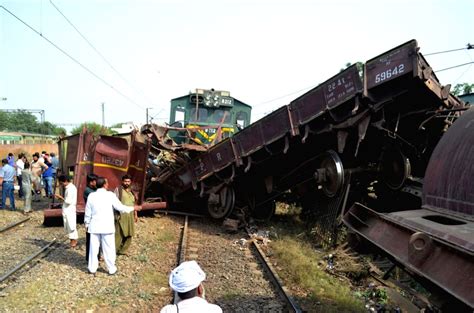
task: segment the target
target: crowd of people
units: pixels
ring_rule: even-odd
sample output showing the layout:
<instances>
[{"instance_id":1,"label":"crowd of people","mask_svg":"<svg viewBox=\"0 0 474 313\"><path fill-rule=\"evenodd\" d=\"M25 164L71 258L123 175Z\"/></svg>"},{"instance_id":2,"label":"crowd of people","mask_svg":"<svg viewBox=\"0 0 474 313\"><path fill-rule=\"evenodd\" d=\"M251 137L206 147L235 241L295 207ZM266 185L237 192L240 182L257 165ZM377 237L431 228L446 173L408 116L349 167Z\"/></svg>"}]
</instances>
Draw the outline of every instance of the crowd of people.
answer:
<instances>
[{"instance_id":1,"label":"crowd of people","mask_svg":"<svg viewBox=\"0 0 474 313\"><path fill-rule=\"evenodd\" d=\"M118 270L115 263L117 254L122 255L127 255L135 232L135 224L138 218L137 211L141 210L137 196L132 190L132 178L129 174L122 177L121 184L113 192L108 190L109 186L106 178L90 173L87 177L87 184L82 196L85 204L84 224L86 231L86 259L88 272L95 276L101 260L104 261L109 275L115 275ZM25 154L21 153L16 161L12 152L3 160L0 170L0 181L2 188L2 196L1 209L6 209L6 198L9 198L10 210L16 210L14 195L14 182L19 184L18 197L24 200L24 215L32 211L31 202L37 200L44 188L44 196L50 198L54 197L62 201L62 213L64 229L70 241L70 249L77 249L79 236L77 229L76 212L78 190L69 176L62 174L56 178L63 189L63 193L54 193L53 188L59 166L59 161L54 153L47 154L44 150L41 154L35 152L30 163ZM206 275L194 260L182 263L171 272L169 279L170 287L177 292L179 299L178 304L165 306L160 312L223 312L219 306L208 303L204 298L204 288L202 283L205 279Z\"/></svg>"},{"instance_id":2,"label":"crowd of people","mask_svg":"<svg viewBox=\"0 0 474 313\"><path fill-rule=\"evenodd\" d=\"M8 197L10 210L16 210L14 193L15 191L15 182L18 186L18 199L24 199L25 203L22 212L26 214L31 212L31 201L40 201L42 191L44 188L44 197L53 198L53 183L55 179L57 169L59 166L59 161L54 152L48 153L42 150L42 153L37 152L32 155L32 159L29 161L25 153L20 153L15 161L14 153L8 153L7 157L2 160L2 166L0 169L0 181L2 188L2 200L0 209L7 209L6 201Z\"/></svg>"}]
</instances>

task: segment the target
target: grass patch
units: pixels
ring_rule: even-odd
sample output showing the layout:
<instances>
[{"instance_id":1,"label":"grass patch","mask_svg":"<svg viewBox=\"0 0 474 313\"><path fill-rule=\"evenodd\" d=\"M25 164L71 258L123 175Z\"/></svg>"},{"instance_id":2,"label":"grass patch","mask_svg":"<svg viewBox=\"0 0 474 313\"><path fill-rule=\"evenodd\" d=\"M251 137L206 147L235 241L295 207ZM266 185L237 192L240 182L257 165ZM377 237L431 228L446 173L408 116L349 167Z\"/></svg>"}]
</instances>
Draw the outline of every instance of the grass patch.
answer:
<instances>
[{"instance_id":1,"label":"grass patch","mask_svg":"<svg viewBox=\"0 0 474 313\"><path fill-rule=\"evenodd\" d=\"M148 301L152 300L153 296L152 298L151 294L145 291L141 291L138 293L138 297L143 300Z\"/></svg>"},{"instance_id":2,"label":"grass patch","mask_svg":"<svg viewBox=\"0 0 474 313\"><path fill-rule=\"evenodd\" d=\"M172 231L168 230L160 230L157 235L156 240L159 243L165 243L172 242L176 242L176 237L174 233Z\"/></svg>"},{"instance_id":3,"label":"grass patch","mask_svg":"<svg viewBox=\"0 0 474 313\"><path fill-rule=\"evenodd\" d=\"M229 290L225 292L222 297L225 301L229 301L244 297L244 295L240 294L234 290Z\"/></svg>"},{"instance_id":4,"label":"grass patch","mask_svg":"<svg viewBox=\"0 0 474 313\"><path fill-rule=\"evenodd\" d=\"M345 281L343 282L325 272L324 268L318 266L318 262L323 256L312 249L310 245L286 236L278 240L274 241L271 246L274 254L273 256L278 264L284 264L284 269L281 270L281 275L287 283L289 281L289 286L294 285L306 291L311 299L319 304L312 309L321 312L365 312L364 305L361 300L357 299Z\"/></svg>"},{"instance_id":5,"label":"grass patch","mask_svg":"<svg viewBox=\"0 0 474 313\"><path fill-rule=\"evenodd\" d=\"M168 278L166 274L164 273L157 272L156 270L145 270L145 269L140 273L141 277L141 282L146 283L144 284L149 284L156 287L157 286L167 286L168 284Z\"/></svg>"}]
</instances>

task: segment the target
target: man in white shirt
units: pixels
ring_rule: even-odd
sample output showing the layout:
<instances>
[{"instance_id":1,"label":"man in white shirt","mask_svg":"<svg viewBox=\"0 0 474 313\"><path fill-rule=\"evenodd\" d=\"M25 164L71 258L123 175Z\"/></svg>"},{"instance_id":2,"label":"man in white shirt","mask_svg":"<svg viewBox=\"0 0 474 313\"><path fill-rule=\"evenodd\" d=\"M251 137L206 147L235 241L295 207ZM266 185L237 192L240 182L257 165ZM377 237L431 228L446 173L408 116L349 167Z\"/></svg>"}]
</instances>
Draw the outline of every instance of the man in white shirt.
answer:
<instances>
[{"instance_id":1,"label":"man in white shirt","mask_svg":"<svg viewBox=\"0 0 474 313\"><path fill-rule=\"evenodd\" d=\"M63 201L62 209L63 223L66 234L67 233L70 240L70 247L74 249L77 245L78 233L76 227L76 215L77 193L77 189L66 175L61 175L58 179L59 183L64 187L64 197L58 194L54 195Z\"/></svg>"},{"instance_id":2,"label":"man in white shirt","mask_svg":"<svg viewBox=\"0 0 474 313\"><path fill-rule=\"evenodd\" d=\"M95 274L99 265L97 256L101 245L103 255L109 274L112 275L117 272L117 268L115 264L116 256L115 241L114 209L120 212L124 212L129 213L135 210L140 210L141 206L135 205L134 207L123 205L114 193L107 190L108 186L107 180L100 176L96 181L96 191L88 195L85 211L84 222L88 233L90 233L90 241L89 252L88 269L91 274Z\"/></svg>"},{"instance_id":3,"label":"man in white shirt","mask_svg":"<svg viewBox=\"0 0 474 313\"><path fill-rule=\"evenodd\" d=\"M22 178L22 171L24 168L24 163L26 159L25 155L22 153L21 152L18 156L18 160L16 161L17 177L17 181L20 188L18 194L20 199L23 198Z\"/></svg>"},{"instance_id":4,"label":"man in white shirt","mask_svg":"<svg viewBox=\"0 0 474 313\"><path fill-rule=\"evenodd\" d=\"M169 284L172 289L177 292L180 301L173 305L167 305L161 309L160 313L185 313L189 312L198 313L222 313L222 309L217 305L208 303L204 298L204 288L202 284L206 277L205 274L196 261L187 261L182 263L170 273Z\"/></svg>"}]
</instances>

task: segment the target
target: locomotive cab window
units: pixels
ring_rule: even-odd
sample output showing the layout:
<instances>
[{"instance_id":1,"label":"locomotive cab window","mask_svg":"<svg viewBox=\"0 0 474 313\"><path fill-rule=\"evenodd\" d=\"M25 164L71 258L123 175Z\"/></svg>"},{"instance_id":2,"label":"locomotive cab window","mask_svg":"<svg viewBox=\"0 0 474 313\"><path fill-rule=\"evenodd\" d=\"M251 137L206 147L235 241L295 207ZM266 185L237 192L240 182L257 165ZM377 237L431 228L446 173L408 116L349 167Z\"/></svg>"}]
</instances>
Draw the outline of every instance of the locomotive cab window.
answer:
<instances>
[{"instance_id":1,"label":"locomotive cab window","mask_svg":"<svg viewBox=\"0 0 474 313\"><path fill-rule=\"evenodd\" d=\"M196 108L192 108L190 111L189 122L206 122L208 117L208 113L207 109L203 108L199 108L197 111L197 116L196 113Z\"/></svg>"},{"instance_id":2,"label":"locomotive cab window","mask_svg":"<svg viewBox=\"0 0 474 313\"><path fill-rule=\"evenodd\" d=\"M246 123L246 122L248 119L248 115L246 112L240 111L241 112L237 112L236 117L236 123L238 128L241 129L242 129L247 126Z\"/></svg>"},{"instance_id":3,"label":"locomotive cab window","mask_svg":"<svg viewBox=\"0 0 474 313\"><path fill-rule=\"evenodd\" d=\"M174 126L180 127L184 127L185 114L185 110L183 108L179 107L177 107L174 112L174 120L170 123Z\"/></svg>"},{"instance_id":4,"label":"locomotive cab window","mask_svg":"<svg viewBox=\"0 0 474 313\"><path fill-rule=\"evenodd\" d=\"M215 123L222 123L229 124L231 123L231 113L230 111L222 110L215 110L213 114L213 116L212 121ZM223 120L225 114L225 118L223 122Z\"/></svg>"}]
</instances>

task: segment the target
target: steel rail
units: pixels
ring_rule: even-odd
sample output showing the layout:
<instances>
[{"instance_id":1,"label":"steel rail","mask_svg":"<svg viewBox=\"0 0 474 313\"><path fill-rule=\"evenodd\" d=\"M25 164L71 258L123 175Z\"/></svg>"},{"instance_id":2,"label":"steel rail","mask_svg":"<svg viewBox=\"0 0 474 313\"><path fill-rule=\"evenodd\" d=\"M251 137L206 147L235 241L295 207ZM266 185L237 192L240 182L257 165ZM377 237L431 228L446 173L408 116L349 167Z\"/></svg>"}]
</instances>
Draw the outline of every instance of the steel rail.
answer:
<instances>
[{"instance_id":1,"label":"steel rail","mask_svg":"<svg viewBox=\"0 0 474 313\"><path fill-rule=\"evenodd\" d=\"M267 258L262 250L255 241L256 240L251 240L253 246L257 252L258 257L270 277L272 282L280 294L292 311L296 313L301 313L302 311L291 296L288 294L287 289L283 284L281 280L273 267ZM250 231L246 228L247 233L250 238Z\"/></svg>"},{"instance_id":2,"label":"steel rail","mask_svg":"<svg viewBox=\"0 0 474 313\"><path fill-rule=\"evenodd\" d=\"M17 271L27 264L50 247L55 243L58 241L55 237L51 242L44 246L39 250L26 258L2 276L0 278L0 283L4 281Z\"/></svg>"},{"instance_id":3,"label":"steel rail","mask_svg":"<svg viewBox=\"0 0 474 313\"><path fill-rule=\"evenodd\" d=\"M188 215L186 215L184 221L183 230L182 230L180 242L179 249L177 257L177 265L181 264L185 259L185 255L187 243L188 222ZM173 304L177 304L179 299L178 294L175 290L173 293Z\"/></svg>"},{"instance_id":4,"label":"steel rail","mask_svg":"<svg viewBox=\"0 0 474 313\"><path fill-rule=\"evenodd\" d=\"M31 217L27 217L17 222L15 222L4 227L0 229L0 233L1 233L16 226L25 222L29 220L30 218Z\"/></svg>"},{"instance_id":5,"label":"steel rail","mask_svg":"<svg viewBox=\"0 0 474 313\"><path fill-rule=\"evenodd\" d=\"M188 216L202 218L205 216L203 215L191 213L188 213L179 211L167 210L158 210L154 213L160 214L169 215L167 214L174 215Z\"/></svg>"}]
</instances>

